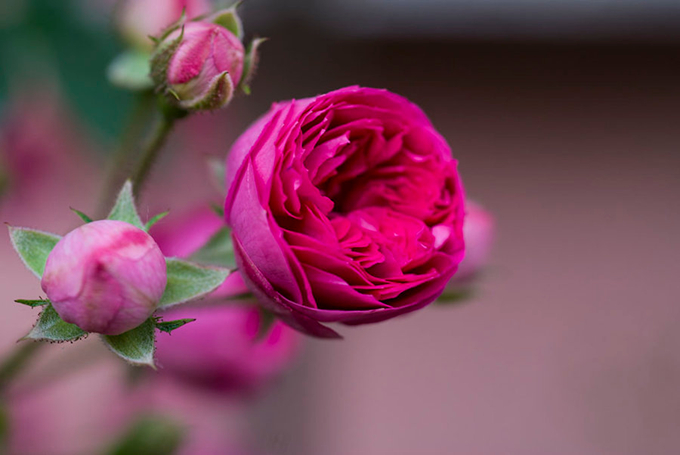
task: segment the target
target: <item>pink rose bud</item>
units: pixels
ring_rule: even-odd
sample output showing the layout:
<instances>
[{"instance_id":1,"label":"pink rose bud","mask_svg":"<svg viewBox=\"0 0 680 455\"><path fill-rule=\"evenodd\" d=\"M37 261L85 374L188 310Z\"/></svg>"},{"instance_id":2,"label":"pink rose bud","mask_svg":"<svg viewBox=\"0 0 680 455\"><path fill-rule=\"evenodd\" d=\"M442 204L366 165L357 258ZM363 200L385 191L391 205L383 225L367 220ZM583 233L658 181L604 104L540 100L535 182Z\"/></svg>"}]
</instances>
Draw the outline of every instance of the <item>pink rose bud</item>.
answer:
<instances>
[{"instance_id":1,"label":"pink rose bud","mask_svg":"<svg viewBox=\"0 0 680 455\"><path fill-rule=\"evenodd\" d=\"M245 48L237 36L225 27L213 23L200 21L187 23L182 27L170 33L160 45L152 61L152 76L157 86L169 95L168 99L183 109L192 110L211 110L221 108L228 104L241 80L244 68Z\"/></svg>"},{"instance_id":2,"label":"pink rose bud","mask_svg":"<svg viewBox=\"0 0 680 455\"><path fill-rule=\"evenodd\" d=\"M492 245L495 232L495 224L493 216L481 206L471 201L467 201L466 206L466 214L463 228L463 232L466 248L466 255L461 263L457 272L452 281L452 284L457 284L469 280L479 273L486 265L488 261Z\"/></svg>"},{"instance_id":3,"label":"pink rose bud","mask_svg":"<svg viewBox=\"0 0 680 455\"><path fill-rule=\"evenodd\" d=\"M211 12L211 3L207 0L124 0L119 7L117 18L118 27L123 37L132 45L142 50L151 51L154 44L149 36L159 36L162 32L180 19L183 11L188 20Z\"/></svg>"},{"instance_id":4,"label":"pink rose bud","mask_svg":"<svg viewBox=\"0 0 680 455\"><path fill-rule=\"evenodd\" d=\"M86 224L72 231L59 241L48 257L41 283L42 288L60 317L65 321L76 325L85 331L117 335L137 327L152 315L163 294L167 280L165 259L155 241L144 231L128 223L110 220L101 220Z\"/></svg>"}]
</instances>

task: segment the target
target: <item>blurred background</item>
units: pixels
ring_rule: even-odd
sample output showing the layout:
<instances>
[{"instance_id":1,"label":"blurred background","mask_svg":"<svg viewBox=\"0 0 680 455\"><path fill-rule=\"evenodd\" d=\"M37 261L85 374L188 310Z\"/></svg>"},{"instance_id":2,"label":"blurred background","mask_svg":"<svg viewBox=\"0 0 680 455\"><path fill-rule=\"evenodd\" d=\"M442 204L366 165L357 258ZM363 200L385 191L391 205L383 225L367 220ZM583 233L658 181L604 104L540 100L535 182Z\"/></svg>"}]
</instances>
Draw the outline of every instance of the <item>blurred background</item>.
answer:
<instances>
[{"instance_id":1,"label":"blurred background","mask_svg":"<svg viewBox=\"0 0 680 455\"><path fill-rule=\"evenodd\" d=\"M485 206L495 217L497 236L490 262L471 300L461 304L437 306L373 326L341 327L344 341L301 340L301 350L286 370L255 394L215 396L171 385L154 387L175 403L183 395L191 405L173 409L181 417L198 414L188 429L222 438L213 452L197 448L187 454L234 453L315 455L480 454L676 454L680 452L680 311L679 214L680 180L680 2L667 0L248 0L241 8L247 35L268 36L251 96L237 98L226 112L198 116L180 124L140 206L145 214L171 208L176 214L221 196L205 177L207 156L223 157L234 139L274 101L309 96L352 84L389 88L419 104L450 143L464 178L467 195ZM94 212L101 187L103 163L117 148L135 97L106 83L106 67L123 48L114 31L113 0L4 0L0 5L0 112L3 138L0 147L0 221L64 233L78 224L68 206ZM42 353L5 405L14 412L13 454L87 454L122 432L131 417L126 371L94 339L80 345L54 345ZM0 241L3 316L0 320L0 351L7 352L35 321L35 311L11 303L14 298L37 298L40 283L20 264L6 237ZM78 364L78 374L63 375Z\"/></svg>"}]
</instances>

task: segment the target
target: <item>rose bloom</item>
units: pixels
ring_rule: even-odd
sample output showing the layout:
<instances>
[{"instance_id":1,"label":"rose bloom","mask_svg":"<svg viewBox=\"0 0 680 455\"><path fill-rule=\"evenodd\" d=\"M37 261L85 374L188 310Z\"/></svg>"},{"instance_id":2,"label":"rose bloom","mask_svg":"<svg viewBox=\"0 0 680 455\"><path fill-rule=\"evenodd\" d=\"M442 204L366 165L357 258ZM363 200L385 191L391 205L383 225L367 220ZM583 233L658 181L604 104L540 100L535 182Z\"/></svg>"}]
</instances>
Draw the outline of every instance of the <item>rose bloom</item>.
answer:
<instances>
[{"instance_id":1,"label":"rose bloom","mask_svg":"<svg viewBox=\"0 0 680 455\"><path fill-rule=\"evenodd\" d=\"M231 226L237 262L243 277L264 306L296 329L320 337L340 337L336 332L320 323L339 322L352 325L377 322L424 307L437 298L455 272L464 254L463 230L464 206L463 188L449 147L419 108L402 97L385 90L349 87L313 98L276 104L235 142L227 162L225 216Z\"/></svg>"}]
</instances>

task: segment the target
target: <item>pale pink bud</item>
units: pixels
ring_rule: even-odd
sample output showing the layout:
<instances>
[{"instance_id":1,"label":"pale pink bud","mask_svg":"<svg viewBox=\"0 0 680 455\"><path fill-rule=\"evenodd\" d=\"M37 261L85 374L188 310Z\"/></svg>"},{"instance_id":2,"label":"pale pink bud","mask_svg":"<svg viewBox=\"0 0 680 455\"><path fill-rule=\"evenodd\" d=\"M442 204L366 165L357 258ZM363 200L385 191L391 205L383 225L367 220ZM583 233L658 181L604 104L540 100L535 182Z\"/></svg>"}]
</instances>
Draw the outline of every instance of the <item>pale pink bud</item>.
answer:
<instances>
[{"instance_id":1,"label":"pale pink bud","mask_svg":"<svg viewBox=\"0 0 680 455\"><path fill-rule=\"evenodd\" d=\"M120 334L138 326L151 316L163 294L167 280L165 259L155 241L144 231L128 223L110 220L101 220L86 224L72 231L59 241L48 257L41 283L42 288L60 317L65 321L76 325L85 331L114 335Z\"/></svg>"},{"instance_id":2,"label":"pale pink bud","mask_svg":"<svg viewBox=\"0 0 680 455\"><path fill-rule=\"evenodd\" d=\"M209 0L126 0L121 3L117 18L118 26L125 39L131 44L144 50L151 50L154 44L149 36L158 36L168 27L180 20L183 11L188 20L211 12L211 5Z\"/></svg>"},{"instance_id":3,"label":"pale pink bud","mask_svg":"<svg viewBox=\"0 0 680 455\"><path fill-rule=\"evenodd\" d=\"M453 278L453 284L468 280L480 272L486 265L489 259L490 254L495 232L495 222L493 217L488 211L478 204L471 201L466 201L466 213L463 228L463 233L466 249L465 256Z\"/></svg>"},{"instance_id":4,"label":"pale pink bud","mask_svg":"<svg viewBox=\"0 0 680 455\"><path fill-rule=\"evenodd\" d=\"M179 102L180 107L187 109L216 109L225 106L231 99L235 89L239 84L243 73L245 50L239 38L223 26L208 22L188 22L181 28L170 34L165 41L173 50L166 69L164 73L166 80L156 82L167 87L167 91ZM174 49L174 43L182 37ZM161 45L161 54L166 49Z\"/></svg>"}]
</instances>

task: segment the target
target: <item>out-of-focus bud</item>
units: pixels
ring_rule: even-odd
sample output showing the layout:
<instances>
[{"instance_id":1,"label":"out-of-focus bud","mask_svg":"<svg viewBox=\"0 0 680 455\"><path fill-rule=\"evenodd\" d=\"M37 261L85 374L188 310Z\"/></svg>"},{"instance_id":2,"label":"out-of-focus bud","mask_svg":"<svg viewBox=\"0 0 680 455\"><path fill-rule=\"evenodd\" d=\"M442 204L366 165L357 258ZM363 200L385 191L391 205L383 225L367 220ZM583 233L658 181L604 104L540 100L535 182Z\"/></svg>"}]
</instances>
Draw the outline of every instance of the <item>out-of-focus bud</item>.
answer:
<instances>
[{"instance_id":1,"label":"out-of-focus bud","mask_svg":"<svg viewBox=\"0 0 680 455\"><path fill-rule=\"evenodd\" d=\"M161 87L169 95L169 99L183 109L190 110L211 110L221 108L227 105L241 79L245 55L244 47L238 37L221 25L202 21L188 23L168 35L163 42L159 44L159 48L152 61L152 76L157 87Z\"/></svg>"},{"instance_id":2,"label":"out-of-focus bud","mask_svg":"<svg viewBox=\"0 0 680 455\"><path fill-rule=\"evenodd\" d=\"M461 263L457 272L452 280L452 284L462 283L471 279L481 271L486 265L489 259L490 254L495 232L495 222L493 217L486 209L474 202L466 201L466 214L464 222L463 231L466 249L465 257Z\"/></svg>"},{"instance_id":3,"label":"out-of-focus bud","mask_svg":"<svg viewBox=\"0 0 680 455\"><path fill-rule=\"evenodd\" d=\"M165 259L155 241L146 232L122 221L102 220L88 223L72 231L61 239L48 256L41 284L42 288L60 317L65 321L76 325L85 331L113 335L117 335L137 327L152 315L163 294L167 280Z\"/></svg>"},{"instance_id":4,"label":"out-of-focus bud","mask_svg":"<svg viewBox=\"0 0 680 455\"><path fill-rule=\"evenodd\" d=\"M243 306L232 302L221 305L215 304L203 307L189 307L171 311L163 315L168 319L190 317L196 320L169 336L162 334L158 337L156 354L159 363L163 368L161 374L171 375L193 385L223 392L250 393L257 391L286 367L298 350L301 336L281 322L276 322L262 340L258 338L262 315L255 306Z\"/></svg>"},{"instance_id":5,"label":"out-of-focus bud","mask_svg":"<svg viewBox=\"0 0 680 455\"><path fill-rule=\"evenodd\" d=\"M157 36L181 18L183 11L188 20L211 13L211 2L207 0L124 0L120 5L117 16L117 24L121 34L127 42L138 49L144 51L152 51L154 43L149 36Z\"/></svg>"}]
</instances>

